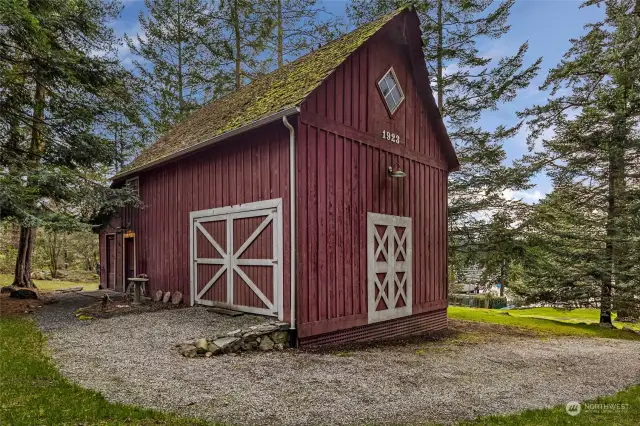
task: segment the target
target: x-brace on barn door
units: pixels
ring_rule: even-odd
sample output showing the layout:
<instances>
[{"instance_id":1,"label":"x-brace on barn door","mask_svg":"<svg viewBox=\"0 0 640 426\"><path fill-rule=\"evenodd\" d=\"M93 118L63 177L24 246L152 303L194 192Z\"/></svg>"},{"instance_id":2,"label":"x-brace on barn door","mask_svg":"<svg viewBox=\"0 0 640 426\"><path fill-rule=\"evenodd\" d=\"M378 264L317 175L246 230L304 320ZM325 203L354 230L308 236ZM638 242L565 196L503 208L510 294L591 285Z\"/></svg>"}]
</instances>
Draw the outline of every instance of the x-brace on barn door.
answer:
<instances>
[{"instance_id":1,"label":"x-brace on barn door","mask_svg":"<svg viewBox=\"0 0 640 426\"><path fill-rule=\"evenodd\" d=\"M367 219L367 229L368 299L368 323L388 320L412 314L412 221L410 217L393 216L369 212Z\"/></svg>"},{"instance_id":2,"label":"x-brace on barn door","mask_svg":"<svg viewBox=\"0 0 640 426\"><path fill-rule=\"evenodd\" d=\"M253 313L282 317L283 313L283 260L283 234L282 199L277 199L192 212L190 216L191 278L191 304L201 304L213 306L221 306Z\"/></svg>"}]
</instances>

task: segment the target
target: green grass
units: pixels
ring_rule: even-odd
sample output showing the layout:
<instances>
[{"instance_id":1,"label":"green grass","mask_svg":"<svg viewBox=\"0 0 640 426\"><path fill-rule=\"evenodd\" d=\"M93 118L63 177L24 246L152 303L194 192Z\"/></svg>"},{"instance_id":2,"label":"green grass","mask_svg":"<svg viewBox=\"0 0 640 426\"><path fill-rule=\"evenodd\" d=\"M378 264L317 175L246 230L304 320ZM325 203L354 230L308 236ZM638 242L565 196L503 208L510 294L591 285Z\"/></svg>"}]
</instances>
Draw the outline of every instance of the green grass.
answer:
<instances>
[{"instance_id":1,"label":"green grass","mask_svg":"<svg viewBox=\"0 0 640 426\"><path fill-rule=\"evenodd\" d=\"M637 426L640 422L640 386L635 386L609 397L601 397L581 404L581 412L575 416L568 415L565 406L560 406L549 409L527 410L515 415L482 417L471 421L459 423L460 426L535 426L546 425L553 426L557 425L594 426L606 425L611 426ZM589 404L621 404L605 407L594 407Z\"/></svg>"},{"instance_id":2,"label":"green grass","mask_svg":"<svg viewBox=\"0 0 640 426\"><path fill-rule=\"evenodd\" d=\"M45 352L46 344L45 339L31 320L19 317L0 318L0 425L25 426L40 425L208 425L209 423L131 406L108 403L100 394L69 383L58 371Z\"/></svg>"},{"instance_id":3,"label":"green grass","mask_svg":"<svg viewBox=\"0 0 640 426\"><path fill-rule=\"evenodd\" d=\"M84 290L97 290L98 286L98 282L84 282L48 280L34 280L35 283L39 290L44 291L55 291L53 290L82 286ZM13 276L9 274L0 274L0 287L2 286L11 285L13 281Z\"/></svg>"},{"instance_id":4,"label":"green grass","mask_svg":"<svg viewBox=\"0 0 640 426\"><path fill-rule=\"evenodd\" d=\"M545 309L543 316L538 317L529 310L498 310L449 306L448 311L449 318L463 320L498 324L517 327L543 334L570 336L595 337L618 338L634 340L640 340L640 336L630 332L617 329L608 329L599 327L596 320L588 320L594 316L591 310L580 310L589 312L572 312L557 310L558 312L546 311L553 308L534 308L538 309Z\"/></svg>"},{"instance_id":5,"label":"green grass","mask_svg":"<svg viewBox=\"0 0 640 426\"><path fill-rule=\"evenodd\" d=\"M540 307L538 308L533 308L509 310L510 315L521 317L528 317L553 320L571 323L580 323L599 324L599 310L591 308L581 308L570 310L547 307ZM614 321L613 324L618 328L626 326L640 331L640 324L628 323L622 323L615 321L617 315L613 312L612 317Z\"/></svg>"}]
</instances>

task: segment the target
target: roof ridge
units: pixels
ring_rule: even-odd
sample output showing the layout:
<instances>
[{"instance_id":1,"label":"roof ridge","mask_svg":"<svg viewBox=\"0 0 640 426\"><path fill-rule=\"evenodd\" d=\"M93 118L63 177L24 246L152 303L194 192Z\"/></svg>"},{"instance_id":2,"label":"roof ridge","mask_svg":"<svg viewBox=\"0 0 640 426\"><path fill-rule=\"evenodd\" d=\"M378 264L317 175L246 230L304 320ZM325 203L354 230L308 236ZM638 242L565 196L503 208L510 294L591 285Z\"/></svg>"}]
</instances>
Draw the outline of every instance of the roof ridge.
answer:
<instances>
[{"instance_id":1,"label":"roof ridge","mask_svg":"<svg viewBox=\"0 0 640 426\"><path fill-rule=\"evenodd\" d=\"M210 101L202 105L188 116L173 125L175 126L186 120L190 115L211 104L222 100L229 96L234 95L235 93L251 86L291 65L295 64L303 60L310 55L318 53L319 51L332 44L340 41L351 35L355 32L366 26L374 23L386 16L391 15L395 16L396 14L411 6L409 5L404 5L392 12L385 14L381 14L372 21L355 28L348 32L343 34L319 47L318 49L312 50L297 58L292 61L286 63L281 67L273 70L266 74L262 75L237 89L231 91L218 98L210 100Z\"/></svg>"},{"instance_id":2,"label":"roof ridge","mask_svg":"<svg viewBox=\"0 0 640 426\"><path fill-rule=\"evenodd\" d=\"M367 23L284 65L221 97L206 103L177 123L143 151L124 169L113 178L120 179L133 173L169 159L189 148L243 127L292 107L297 106L352 54L393 18L412 6L406 5Z\"/></svg>"}]
</instances>

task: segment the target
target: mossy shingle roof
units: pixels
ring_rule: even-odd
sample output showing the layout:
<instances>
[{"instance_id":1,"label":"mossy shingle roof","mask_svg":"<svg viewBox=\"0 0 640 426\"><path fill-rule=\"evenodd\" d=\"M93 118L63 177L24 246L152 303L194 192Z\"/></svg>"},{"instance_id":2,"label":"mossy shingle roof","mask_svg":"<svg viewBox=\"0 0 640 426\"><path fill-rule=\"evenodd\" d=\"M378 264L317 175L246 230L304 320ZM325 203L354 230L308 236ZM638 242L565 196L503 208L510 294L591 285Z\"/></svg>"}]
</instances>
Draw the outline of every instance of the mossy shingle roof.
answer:
<instances>
[{"instance_id":1,"label":"mossy shingle roof","mask_svg":"<svg viewBox=\"0 0 640 426\"><path fill-rule=\"evenodd\" d=\"M315 89L345 60L388 22L405 8L402 8L368 23L271 73L255 80L251 83L224 97L207 104L175 126L144 151L121 173L114 178L122 177L134 170L139 170L196 145L298 105Z\"/></svg>"}]
</instances>

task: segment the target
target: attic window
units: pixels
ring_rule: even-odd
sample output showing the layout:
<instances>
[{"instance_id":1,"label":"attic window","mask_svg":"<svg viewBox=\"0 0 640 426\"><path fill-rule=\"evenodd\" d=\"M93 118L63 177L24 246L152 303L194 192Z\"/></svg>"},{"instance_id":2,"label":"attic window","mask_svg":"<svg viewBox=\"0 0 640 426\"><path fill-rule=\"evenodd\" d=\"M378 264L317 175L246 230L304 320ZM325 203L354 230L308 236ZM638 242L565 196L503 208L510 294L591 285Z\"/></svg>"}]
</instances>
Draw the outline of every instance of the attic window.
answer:
<instances>
[{"instance_id":1,"label":"attic window","mask_svg":"<svg viewBox=\"0 0 640 426\"><path fill-rule=\"evenodd\" d=\"M378 85L380 92L383 97L390 114L393 114L398 108L404 99L404 95L402 89L399 84L398 80L393 68L391 67L383 77L379 80Z\"/></svg>"}]
</instances>

